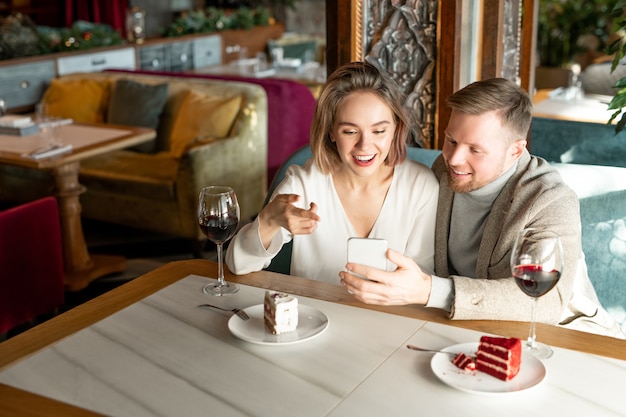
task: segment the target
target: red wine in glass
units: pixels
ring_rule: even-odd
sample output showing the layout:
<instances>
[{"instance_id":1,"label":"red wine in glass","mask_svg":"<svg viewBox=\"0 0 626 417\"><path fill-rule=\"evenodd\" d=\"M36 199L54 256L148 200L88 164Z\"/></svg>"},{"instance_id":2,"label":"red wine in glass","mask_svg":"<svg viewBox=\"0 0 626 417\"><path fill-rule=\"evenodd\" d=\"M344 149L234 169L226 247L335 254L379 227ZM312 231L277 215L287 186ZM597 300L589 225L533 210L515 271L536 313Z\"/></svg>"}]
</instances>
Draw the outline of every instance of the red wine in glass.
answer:
<instances>
[{"instance_id":1,"label":"red wine in glass","mask_svg":"<svg viewBox=\"0 0 626 417\"><path fill-rule=\"evenodd\" d=\"M221 218L213 215L206 215L203 219L199 219L199 225L203 234L207 236L208 239L215 243L224 243L234 236L238 226L238 218L236 217Z\"/></svg>"},{"instance_id":2,"label":"red wine in glass","mask_svg":"<svg viewBox=\"0 0 626 417\"><path fill-rule=\"evenodd\" d=\"M519 288L528 295L532 297L538 297L542 296L551 290L557 283L561 275L560 271L552 270L544 271L540 265L518 265L513 268L513 275Z\"/></svg>"},{"instance_id":3,"label":"red wine in glass","mask_svg":"<svg viewBox=\"0 0 626 417\"><path fill-rule=\"evenodd\" d=\"M536 342L535 319L537 298L544 295L557 285L563 269L564 260L560 238L555 232L536 228L529 228L519 231L513 250L510 263L512 274L520 290L532 298L532 303L530 332L526 345L527 349L536 357L545 359L552 355L552 350L549 346Z\"/></svg>"},{"instance_id":4,"label":"red wine in glass","mask_svg":"<svg viewBox=\"0 0 626 417\"><path fill-rule=\"evenodd\" d=\"M218 272L217 283L210 283L204 286L203 293L219 296L232 294L238 291L238 286L232 283L225 282L224 276L222 247L224 243L233 237L237 229L240 215L240 210L235 192L232 188L224 186L209 186L202 189L199 196L198 209L198 223L201 230L207 237L210 240L216 244L217 248Z\"/></svg>"}]
</instances>

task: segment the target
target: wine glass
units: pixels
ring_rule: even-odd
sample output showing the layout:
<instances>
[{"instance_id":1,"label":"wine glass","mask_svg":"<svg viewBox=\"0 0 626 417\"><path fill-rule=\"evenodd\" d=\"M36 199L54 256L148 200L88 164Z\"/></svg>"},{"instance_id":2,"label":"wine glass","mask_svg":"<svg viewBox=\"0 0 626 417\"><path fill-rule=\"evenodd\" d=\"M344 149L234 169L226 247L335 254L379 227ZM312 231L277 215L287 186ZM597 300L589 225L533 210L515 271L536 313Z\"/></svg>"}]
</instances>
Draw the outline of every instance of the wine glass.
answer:
<instances>
[{"instance_id":1,"label":"wine glass","mask_svg":"<svg viewBox=\"0 0 626 417\"><path fill-rule=\"evenodd\" d=\"M526 294L532 298L532 309L530 333L525 347L535 356L542 359L549 358L552 354L552 350L549 346L536 342L535 321L537 298L546 294L557 284L563 269L563 252L560 237L552 231L531 228L519 231L511 258L511 267L513 276L519 288Z\"/></svg>"},{"instance_id":2,"label":"wine glass","mask_svg":"<svg viewBox=\"0 0 626 417\"><path fill-rule=\"evenodd\" d=\"M61 118L50 116L48 106L45 102L41 102L36 105L35 117L35 121L39 127L42 134L46 141L46 147L57 147L62 145L62 141L60 140L58 131L61 124Z\"/></svg>"},{"instance_id":3,"label":"wine glass","mask_svg":"<svg viewBox=\"0 0 626 417\"><path fill-rule=\"evenodd\" d=\"M198 221L201 229L208 239L215 243L217 247L218 269L218 277L217 283L209 283L203 289L203 293L220 296L236 293L239 289L238 286L232 283L225 282L224 277L222 247L223 243L229 240L235 233L237 229L240 215L240 210L236 195L234 191L231 187L223 186L209 186L202 189L199 196L198 211Z\"/></svg>"}]
</instances>

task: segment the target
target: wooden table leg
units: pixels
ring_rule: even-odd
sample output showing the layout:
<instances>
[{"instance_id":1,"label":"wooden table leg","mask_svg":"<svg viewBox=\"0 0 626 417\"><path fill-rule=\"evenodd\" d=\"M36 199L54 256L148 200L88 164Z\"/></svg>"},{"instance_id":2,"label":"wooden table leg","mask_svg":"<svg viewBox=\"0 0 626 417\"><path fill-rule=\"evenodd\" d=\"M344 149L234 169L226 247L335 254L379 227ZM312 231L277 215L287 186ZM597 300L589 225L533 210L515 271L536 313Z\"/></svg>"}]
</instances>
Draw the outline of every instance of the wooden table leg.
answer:
<instances>
[{"instance_id":1,"label":"wooden table leg","mask_svg":"<svg viewBox=\"0 0 626 417\"><path fill-rule=\"evenodd\" d=\"M78 176L80 164L76 161L56 167L52 172L55 178L62 231L62 240L64 257L65 279L65 288L70 291L77 291L84 288L95 279L109 274L126 270L126 260L123 256L105 255L90 255L87 248L82 227L81 214L80 195L87 189L79 183Z\"/></svg>"}]
</instances>

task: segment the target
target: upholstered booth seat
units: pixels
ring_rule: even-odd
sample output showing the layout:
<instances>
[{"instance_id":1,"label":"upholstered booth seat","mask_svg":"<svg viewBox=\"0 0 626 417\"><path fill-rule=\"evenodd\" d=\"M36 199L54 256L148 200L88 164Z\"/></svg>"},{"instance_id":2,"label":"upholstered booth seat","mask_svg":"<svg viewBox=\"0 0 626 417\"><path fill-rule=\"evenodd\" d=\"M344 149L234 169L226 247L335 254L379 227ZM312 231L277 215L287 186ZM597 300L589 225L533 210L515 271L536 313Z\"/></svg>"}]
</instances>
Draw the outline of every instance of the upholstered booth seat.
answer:
<instances>
[{"instance_id":1,"label":"upholstered booth seat","mask_svg":"<svg viewBox=\"0 0 626 417\"><path fill-rule=\"evenodd\" d=\"M176 177L179 164L179 160L168 155L148 155L131 151L118 151L105 158L92 158L82 165L81 174L82 181L88 183L90 192L104 192L129 194L159 200L165 200L175 198L176 194Z\"/></svg>"},{"instance_id":2,"label":"upholstered booth seat","mask_svg":"<svg viewBox=\"0 0 626 417\"><path fill-rule=\"evenodd\" d=\"M530 152L551 162L559 171L564 180L579 196L582 228L583 246L590 278L603 305L626 331L626 132L615 134L615 126L604 123L594 123L557 119L533 117Z\"/></svg>"},{"instance_id":3,"label":"upholstered booth seat","mask_svg":"<svg viewBox=\"0 0 626 417\"><path fill-rule=\"evenodd\" d=\"M530 150L532 154L540 156L551 162L557 162L581 164L626 167L626 131L616 134L614 125L550 118L534 117L532 123Z\"/></svg>"},{"instance_id":4,"label":"upholstered booth seat","mask_svg":"<svg viewBox=\"0 0 626 417\"><path fill-rule=\"evenodd\" d=\"M0 212L0 337L17 326L33 320L44 314L52 312L64 303L63 260L59 214L56 199L52 197L47 197L1 211Z\"/></svg>"},{"instance_id":5,"label":"upholstered booth seat","mask_svg":"<svg viewBox=\"0 0 626 417\"><path fill-rule=\"evenodd\" d=\"M580 200L583 250L585 254L589 275L601 303L626 332L626 168L551 162L565 181L576 193ZM309 146L305 146L294 153L279 170L271 186L265 204L270 200L271 194L283 178L288 167L293 164L302 165L312 154ZM271 271L288 274L290 270L292 241L285 245L267 268ZM430 166L441 152L437 150L409 147L407 154L408 158Z\"/></svg>"},{"instance_id":6,"label":"upholstered booth seat","mask_svg":"<svg viewBox=\"0 0 626 417\"><path fill-rule=\"evenodd\" d=\"M254 216L260 209L265 192L265 164L260 162L257 158L265 158L265 152L253 157L255 147L248 148L240 138L231 138L213 143L210 147L198 145L189 149L178 159L164 154L148 155L130 151L119 151L87 160L81 165L80 182L87 186L87 192L80 197L85 217L197 240L204 239L196 221L197 199L201 188L206 185L217 184L231 185L237 193L241 208L242 220ZM243 161L252 159L256 160L246 165Z\"/></svg>"},{"instance_id":7,"label":"upholstered booth seat","mask_svg":"<svg viewBox=\"0 0 626 417\"><path fill-rule=\"evenodd\" d=\"M175 76L182 79L187 78L242 82L255 84L263 87L267 95L268 133L267 176L268 183L272 181L281 165L295 151L309 142L310 128L316 104L316 100L310 88L301 83L292 80L268 78L258 78L224 75L215 75L191 73L174 73L146 71L111 70L107 72L167 76Z\"/></svg>"},{"instance_id":8,"label":"upholstered booth seat","mask_svg":"<svg viewBox=\"0 0 626 417\"><path fill-rule=\"evenodd\" d=\"M130 81L146 86L158 86L167 85L168 89L157 127L158 134L152 149L125 150L113 152L85 160L81 164L80 181L88 190L81 196L82 210L85 217L197 240L205 239L197 225L196 210L197 199L201 188L212 184L233 186L239 198L242 218L251 217L260 209L265 195L267 160L267 97L263 89L253 84L142 74L105 72L96 74L79 74L68 77L111 82ZM125 123L133 123L132 119L125 116ZM113 110L109 104L109 114Z\"/></svg>"}]
</instances>

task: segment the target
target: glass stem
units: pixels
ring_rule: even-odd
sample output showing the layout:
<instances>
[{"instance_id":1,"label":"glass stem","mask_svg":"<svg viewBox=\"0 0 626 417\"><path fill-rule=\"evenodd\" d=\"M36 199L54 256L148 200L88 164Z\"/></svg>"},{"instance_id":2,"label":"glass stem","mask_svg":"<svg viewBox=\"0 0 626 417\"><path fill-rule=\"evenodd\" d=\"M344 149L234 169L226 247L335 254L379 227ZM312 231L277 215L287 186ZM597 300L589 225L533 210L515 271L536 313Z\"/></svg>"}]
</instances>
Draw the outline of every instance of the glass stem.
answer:
<instances>
[{"instance_id":1,"label":"glass stem","mask_svg":"<svg viewBox=\"0 0 626 417\"><path fill-rule=\"evenodd\" d=\"M528 336L527 345L532 349L537 349L536 336L535 324L536 316L536 311L537 297L532 297L531 312L531 321L529 337Z\"/></svg>"},{"instance_id":2,"label":"glass stem","mask_svg":"<svg viewBox=\"0 0 626 417\"><path fill-rule=\"evenodd\" d=\"M218 243L219 244L216 244L217 248L218 268L218 286L224 286L225 284L224 274L223 267L222 246L222 243Z\"/></svg>"}]
</instances>

